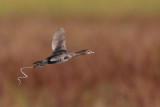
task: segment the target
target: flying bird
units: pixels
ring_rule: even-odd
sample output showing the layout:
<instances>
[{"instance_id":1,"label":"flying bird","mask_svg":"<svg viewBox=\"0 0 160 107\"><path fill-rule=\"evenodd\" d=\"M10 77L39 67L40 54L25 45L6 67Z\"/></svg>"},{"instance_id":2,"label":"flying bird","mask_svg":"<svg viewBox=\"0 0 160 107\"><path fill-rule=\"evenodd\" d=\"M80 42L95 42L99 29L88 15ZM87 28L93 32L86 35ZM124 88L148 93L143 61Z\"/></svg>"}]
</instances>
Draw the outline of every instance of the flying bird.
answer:
<instances>
[{"instance_id":1,"label":"flying bird","mask_svg":"<svg viewBox=\"0 0 160 107\"><path fill-rule=\"evenodd\" d=\"M66 48L65 32L64 28L59 28L61 29L58 29L55 33L53 37L52 45L52 49L53 51L52 55L48 57L45 59L38 61L37 61L32 64L36 64L36 65L32 67L34 68L41 66L44 66L46 64L58 64L66 62L77 56L82 55L86 55L93 54L94 52L88 49L82 50L78 52L69 52Z\"/></svg>"},{"instance_id":2,"label":"flying bird","mask_svg":"<svg viewBox=\"0 0 160 107\"><path fill-rule=\"evenodd\" d=\"M82 55L86 55L93 54L94 52L88 49L82 50L78 52L71 52L67 51L66 47L65 34L64 36L65 32L64 28L59 28L61 29L58 29L55 33L53 37L52 44L52 48L53 52L51 56L50 56L45 59L38 61L37 61L32 64L36 64L35 65L30 67L26 67L20 68L20 70L23 75L24 76L21 76L17 78L19 82L19 86L21 83L21 79L29 78L28 77L28 75L23 72L23 69L28 68L35 68L43 66L46 64L58 64L66 62L77 56Z\"/></svg>"}]
</instances>

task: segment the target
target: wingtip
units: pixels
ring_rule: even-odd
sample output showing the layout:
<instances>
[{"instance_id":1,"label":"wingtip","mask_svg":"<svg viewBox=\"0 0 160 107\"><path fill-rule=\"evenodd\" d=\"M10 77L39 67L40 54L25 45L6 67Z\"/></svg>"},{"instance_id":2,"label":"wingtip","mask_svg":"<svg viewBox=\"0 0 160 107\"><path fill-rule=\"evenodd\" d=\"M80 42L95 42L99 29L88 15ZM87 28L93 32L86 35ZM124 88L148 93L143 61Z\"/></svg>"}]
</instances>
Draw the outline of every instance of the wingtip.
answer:
<instances>
[{"instance_id":1,"label":"wingtip","mask_svg":"<svg viewBox=\"0 0 160 107\"><path fill-rule=\"evenodd\" d=\"M60 27L58 31L65 32L64 28L62 26L61 29Z\"/></svg>"}]
</instances>

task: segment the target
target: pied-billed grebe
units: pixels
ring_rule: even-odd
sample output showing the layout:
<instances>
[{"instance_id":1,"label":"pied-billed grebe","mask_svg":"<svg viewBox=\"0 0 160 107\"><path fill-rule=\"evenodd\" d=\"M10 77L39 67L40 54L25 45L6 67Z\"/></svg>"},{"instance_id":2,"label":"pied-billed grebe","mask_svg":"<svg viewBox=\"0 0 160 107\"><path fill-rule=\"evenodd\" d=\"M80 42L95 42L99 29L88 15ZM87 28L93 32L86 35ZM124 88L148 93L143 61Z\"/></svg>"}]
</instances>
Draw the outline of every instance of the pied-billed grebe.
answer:
<instances>
[{"instance_id":1,"label":"pied-billed grebe","mask_svg":"<svg viewBox=\"0 0 160 107\"><path fill-rule=\"evenodd\" d=\"M36 64L33 68L39 67L40 66L44 66L46 64L58 64L63 63L70 60L71 59L76 56L83 55L93 54L94 52L88 49L83 50L78 52L71 52L67 51L66 47L65 34L64 36L65 32L63 28L59 28L61 29L58 29L55 33L53 37L52 46L52 48L53 52L51 56L43 60L39 61L37 61L34 63L32 64Z\"/></svg>"}]
</instances>

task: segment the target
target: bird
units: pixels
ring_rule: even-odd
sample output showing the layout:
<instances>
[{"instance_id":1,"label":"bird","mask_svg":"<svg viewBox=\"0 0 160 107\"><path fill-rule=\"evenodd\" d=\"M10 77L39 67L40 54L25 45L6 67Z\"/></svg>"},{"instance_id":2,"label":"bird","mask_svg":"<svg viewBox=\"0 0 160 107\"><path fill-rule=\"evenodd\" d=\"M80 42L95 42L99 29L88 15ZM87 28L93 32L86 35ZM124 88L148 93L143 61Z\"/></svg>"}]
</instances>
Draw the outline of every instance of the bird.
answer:
<instances>
[{"instance_id":1,"label":"bird","mask_svg":"<svg viewBox=\"0 0 160 107\"><path fill-rule=\"evenodd\" d=\"M64 28L60 28L54 33L52 43L52 51L53 49L52 55L48 57L45 59L38 61L37 61L32 64L36 64L32 67L34 68L41 67L39 66L44 66L46 64L60 64L68 61L77 56L83 55L87 55L95 53L94 52L88 49L86 49L76 52L69 52L66 47L65 32Z\"/></svg>"}]
</instances>

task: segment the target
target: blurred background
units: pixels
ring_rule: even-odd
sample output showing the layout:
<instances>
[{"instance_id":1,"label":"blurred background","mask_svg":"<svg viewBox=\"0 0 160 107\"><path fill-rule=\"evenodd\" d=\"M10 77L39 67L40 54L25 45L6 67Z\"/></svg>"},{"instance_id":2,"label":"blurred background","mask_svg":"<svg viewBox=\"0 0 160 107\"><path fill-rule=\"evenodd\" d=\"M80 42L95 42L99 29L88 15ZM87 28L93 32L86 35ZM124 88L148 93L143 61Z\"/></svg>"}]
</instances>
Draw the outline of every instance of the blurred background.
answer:
<instances>
[{"instance_id":1,"label":"blurred background","mask_svg":"<svg viewBox=\"0 0 160 107\"><path fill-rule=\"evenodd\" d=\"M1 0L0 3L0 65L0 106L3 107L160 107L160 0L154 0L89 0ZM35 61L43 59L51 55L52 51L51 46L52 38L55 31L63 26L66 31L67 49L72 52L84 49L90 49L96 52L95 54L86 56L80 56L66 63L54 65L47 65L43 67L32 69L24 69L24 72L30 77L26 79L22 79L22 83L19 87L17 77L22 75L19 70L21 67L32 66Z\"/></svg>"}]
</instances>

